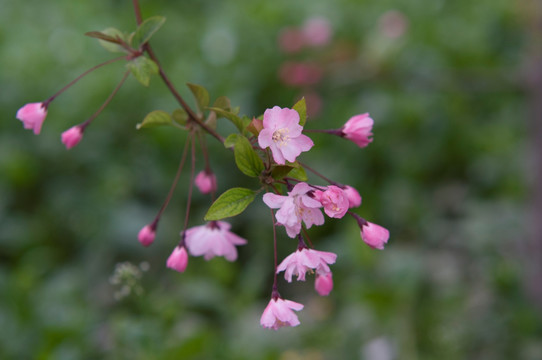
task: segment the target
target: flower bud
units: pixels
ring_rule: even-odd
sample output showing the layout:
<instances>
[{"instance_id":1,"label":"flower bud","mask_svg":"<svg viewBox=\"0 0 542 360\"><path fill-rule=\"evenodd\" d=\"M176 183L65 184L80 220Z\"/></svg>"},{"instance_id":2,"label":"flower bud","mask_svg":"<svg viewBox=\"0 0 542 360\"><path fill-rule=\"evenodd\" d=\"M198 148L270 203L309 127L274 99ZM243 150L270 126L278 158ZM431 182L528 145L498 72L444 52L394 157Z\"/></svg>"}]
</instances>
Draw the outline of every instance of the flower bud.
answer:
<instances>
[{"instance_id":1,"label":"flower bud","mask_svg":"<svg viewBox=\"0 0 542 360\"><path fill-rule=\"evenodd\" d=\"M81 126L77 125L78 126L74 126L67 130L62 133L61 138L62 142L66 147L66 149L70 149L77 145L81 140L83 136L83 129Z\"/></svg>"},{"instance_id":2,"label":"flower bud","mask_svg":"<svg viewBox=\"0 0 542 360\"><path fill-rule=\"evenodd\" d=\"M154 241L156 234L155 228L151 225L145 225L140 231L138 235L138 240L142 245L146 247L152 244Z\"/></svg>"},{"instance_id":3,"label":"flower bud","mask_svg":"<svg viewBox=\"0 0 542 360\"><path fill-rule=\"evenodd\" d=\"M322 296L327 296L331 292L333 288L333 283L332 274L330 271L329 273L323 274L316 274L315 283L315 289L321 297Z\"/></svg>"},{"instance_id":4,"label":"flower bud","mask_svg":"<svg viewBox=\"0 0 542 360\"><path fill-rule=\"evenodd\" d=\"M362 199L359 193L356 189L352 187L347 185L343 189L344 194L347 196L349 203L349 208L358 207L361 205Z\"/></svg>"},{"instance_id":5,"label":"flower bud","mask_svg":"<svg viewBox=\"0 0 542 360\"><path fill-rule=\"evenodd\" d=\"M16 118L22 121L25 129L32 129L37 136L40 133L42 125L46 117L47 113L47 108L41 103L28 103L18 110L16 114Z\"/></svg>"},{"instance_id":6,"label":"flower bud","mask_svg":"<svg viewBox=\"0 0 542 360\"><path fill-rule=\"evenodd\" d=\"M365 113L363 114L357 115L350 118L341 129L343 137L352 141L357 144L361 148L366 147L374 139L370 138L373 134L371 132L374 121L369 117L369 113Z\"/></svg>"},{"instance_id":7,"label":"flower bud","mask_svg":"<svg viewBox=\"0 0 542 360\"><path fill-rule=\"evenodd\" d=\"M201 193L206 194L217 191L217 186L216 177L214 173L204 170L198 173L195 179L195 185L197 186Z\"/></svg>"},{"instance_id":8,"label":"flower bud","mask_svg":"<svg viewBox=\"0 0 542 360\"><path fill-rule=\"evenodd\" d=\"M384 245L388 242L389 236L389 231L381 226L368 222L362 226L361 231L361 236L364 242L369 246L375 249L384 250Z\"/></svg>"},{"instance_id":9,"label":"flower bud","mask_svg":"<svg viewBox=\"0 0 542 360\"><path fill-rule=\"evenodd\" d=\"M185 271L188 263L188 254L184 246L177 246L173 251L169 257L166 263L167 267L177 271L181 273Z\"/></svg>"}]
</instances>

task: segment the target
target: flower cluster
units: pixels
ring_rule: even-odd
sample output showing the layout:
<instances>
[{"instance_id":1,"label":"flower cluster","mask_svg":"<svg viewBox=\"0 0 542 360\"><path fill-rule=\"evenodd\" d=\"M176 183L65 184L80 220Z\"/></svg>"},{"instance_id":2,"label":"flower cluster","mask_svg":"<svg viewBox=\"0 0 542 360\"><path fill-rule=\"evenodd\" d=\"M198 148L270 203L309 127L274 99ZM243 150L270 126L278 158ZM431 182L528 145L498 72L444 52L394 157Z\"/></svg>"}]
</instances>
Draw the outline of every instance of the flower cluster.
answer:
<instances>
[{"instance_id":1,"label":"flower cluster","mask_svg":"<svg viewBox=\"0 0 542 360\"><path fill-rule=\"evenodd\" d=\"M189 257L202 257L207 261L219 256L231 262L238 258L238 246L248 244L247 240L231 231L231 225L222 219L239 215L256 199L257 194L264 190L263 203L269 207L272 215L274 265L271 298L259 321L263 327L275 329L286 326L297 326L300 322L295 312L304 309L302 304L281 298L278 289L277 275L283 271L286 282L304 281L314 273L314 290L321 296L328 296L333 288L333 276L330 266L336 262L337 254L314 249L308 237L308 228L325 224L325 218L342 219L348 215L358 223L362 240L371 248L382 250L389 239L389 230L369 222L352 211L363 203L360 194L354 187L333 181L298 160L302 153L310 151L315 144L307 134L313 132L325 133L349 140L362 148L372 143L373 120L368 113L352 116L340 129L320 130L305 129L307 109L304 97L291 108L273 107L265 110L262 117L241 116L226 97L220 97L209 107L209 95L206 89L198 85L188 84L200 111L195 111L183 100L150 48L148 41L166 19L157 15L144 21L138 17L138 28L131 34L109 29L86 34L99 39L109 51L121 51L126 54L91 68L44 102L27 104L17 111L16 117L23 122L24 128L32 130L36 135L40 133L50 104L55 98L84 76L98 68L118 60L126 60L128 69L117 86L99 110L84 122L68 129L60 135L62 142L68 150L79 144L87 127L114 97L130 72L144 85L148 85L151 76L159 73L181 107L170 113L160 110L151 111L136 129L160 126L169 126L180 130L185 138L184 148L177 172L167 195L155 218L141 228L137 237L140 244L145 247L152 246L157 236L158 224L173 195L187 159L191 159L185 219L180 232L180 239L173 247L172 253L165 262L167 267L181 273L188 270ZM235 164L241 172L259 182L257 190L237 187L226 190L216 199L218 187L217 177L211 169L211 162L204 136L209 134L234 153ZM331 34L329 26L323 19L316 19L305 24L299 34L303 46L320 46L326 44ZM201 193L210 195L211 205L205 216L203 225L189 226L194 184ZM287 237L297 239L297 249L277 265L277 227L284 227ZM239 130L225 137L218 133L214 124L220 119L228 119ZM204 161L203 170L196 174L197 143L200 147ZM306 171L325 181L325 185L310 182ZM138 2L134 1L135 13L140 14ZM291 42L284 35L284 44Z\"/></svg>"}]
</instances>

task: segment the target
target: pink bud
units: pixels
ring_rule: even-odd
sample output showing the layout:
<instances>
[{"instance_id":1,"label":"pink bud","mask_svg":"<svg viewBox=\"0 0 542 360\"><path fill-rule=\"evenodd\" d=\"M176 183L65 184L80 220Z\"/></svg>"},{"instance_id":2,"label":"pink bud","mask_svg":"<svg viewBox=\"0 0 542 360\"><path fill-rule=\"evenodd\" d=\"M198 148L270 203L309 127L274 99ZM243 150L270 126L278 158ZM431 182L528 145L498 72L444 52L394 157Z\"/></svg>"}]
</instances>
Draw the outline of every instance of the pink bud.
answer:
<instances>
[{"instance_id":1,"label":"pink bud","mask_svg":"<svg viewBox=\"0 0 542 360\"><path fill-rule=\"evenodd\" d=\"M197 175L195 179L195 183L201 193L206 194L216 191L217 187L216 177L214 173L205 171L200 171Z\"/></svg>"},{"instance_id":2,"label":"pink bud","mask_svg":"<svg viewBox=\"0 0 542 360\"><path fill-rule=\"evenodd\" d=\"M188 263L188 254L184 246L177 246L173 251L169 257L166 263L167 267L177 271L181 273L185 271Z\"/></svg>"},{"instance_id":3,"label":"pink bud","mask_svg":"<svg viewBox=\"0 0 542 360\"><path fill-rule=\"evenodd\" d=\"M349 208L358 207L361 205L362 199L358 191L354 188L350 186L345 186L343 190L347 197L349 202Z\"/></svg>"},{"instance_id":4,"label":"pink bud","mask_svg":"<svg viewBox=\"0 0 542 360\"><path fill-rule=\"evenodd\" d=\"M365 147L372 142L373 138L369 138L373 135L371 132L374 121L369 117L369 113L365 113L351 117L345 124L341 129L343 136L357 144L361 148Z\"/></svg>"},{"instance_id":5,"label":"pink bud","mask_svg":"<svg viewBox=\"0 0 542 360\"><path fill-rule=\"evenodd\" d=\"M16 118L23 122L25 129L32 129L37 136L40 133L43 122L45 120L47 113L47 108L41 103L28 103L18 110L16 114Z\"/></svg>"},{"instance_id":6,"label":"pink bud","mask_svg":"<svg viewBox=\"0 0 542 360\"><path fill-rule=\"evenodd\" d=\"M384 250L384 244L388 243L389 235L389 231L381 226L368 222L362 226L361 231L361 236L364 242L369 246L375 249Z\"/></svg>"},{"instance_id":7,"label":"pink bud","mask_svg":"<svg viewBox=\"0 0 542 360\"><path fill-rule=\"evenodd\" d=\"M62 143L66 146L66 149L70 149L77 145L81 140L83 136L83 130L81 126L77 125L78 126L74 126L67 130L62 133L61 138Z\"/></svg>"},{"instance_id":8,"label":"pink bud","mask_svg":"<svg viewBox=\"0 0 542 360\"><path fill-rule=\"evenodd\" d=\"M321 297L322 296L327 296L331 292L333 288L333 283L332 274L330 271L329 273L323 274L316 274L315 283L315 289Z\"/></svg>"},{"instance_id":9,"label":"pink bud","mask_svg":"<svg viewBox=\"0 0 542 360\"><path fill-rule=\"evenodd\" d=\"M152 227L152 225L145 225L140 231L138 235L138 239L141 244L146 247L152 244L154 241L156 233L155 228Z\"/></svg>"}]
</instances>

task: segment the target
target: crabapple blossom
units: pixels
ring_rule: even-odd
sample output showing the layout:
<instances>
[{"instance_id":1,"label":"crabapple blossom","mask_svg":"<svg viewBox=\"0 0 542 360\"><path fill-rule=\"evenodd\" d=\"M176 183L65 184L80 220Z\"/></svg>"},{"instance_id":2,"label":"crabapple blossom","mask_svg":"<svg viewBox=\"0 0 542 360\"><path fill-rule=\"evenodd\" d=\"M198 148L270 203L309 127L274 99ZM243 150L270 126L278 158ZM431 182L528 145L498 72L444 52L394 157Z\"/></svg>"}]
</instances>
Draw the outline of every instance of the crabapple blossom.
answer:
<instances>
[{"instance_id":1,"label":"crabapple blossom","mask_svg":"<svg viewBox=\"0 0 542 360\"><path fill-rule=\"evenodd\" d=\"M185 271L188 263L188 254L184 246L176 246L175 248L167 260L166 265L167 267L177 271L181 273Z\"/></svg>"},{"instance_id":2,"label":"crabapple blossom","mask_svg":"<svg viewBox=\"0 0 542 360\"><path fill-rule=\"evenodd\" d=\"M389 236L389 231L383 227L369 222L365 222L365 224L361 228L361 236L364 242L371 247L375 249L384 250L384 245L388 242Z\"/></svg>"},{"instance_id":3,"label":"crabapple blossom","mask_svg":"<svg viewBox=\"0 0 542 360\"><path fill-rule=\"evenodd\" d=\"M345 215L349 208L349 200L347 196L342 189L334 185L330 185L324 191L316 190L314 193L314 197L323 205L324 211L329 217L336 218L341 218Z\"/></svg>"},{"instance_id":4,"label":"crabapple blossom","mask_svg":"<svg viewBox=\"0 0 542 360\"><path fill-rule=\"evenodd\" d=\"M271 109L267 109L264 113L263 122L263 127L258 136L258 140L259 146L263 149L270 147L274 161L278 164L284 165L286 161L294 162L301 152L310 150L314 144L312 140L307 136L302 134L303 127L299 124L300 118L298 112L292 109L275 106Z\"/></svg>"},{"instance_id":5,"label":"crabapple blossom","mask_svg":"<svg viewBox=\"0 0 542 360\"><path fill-rule=\"evenodd\" d=\"M264 194L263 200L266 205L274 209L279 208L275 216L278 223L284 226L289 237L293 238L300 233L303 221L308 229L313 225L321 225L325 222L323 215L319 209L322 205L318 200L311 198L307 193L313 189L306 183L300 182L289 192L287 196L278 195L271 193Z\"/></svg>"},{"instance_id":6,"label":"crabapple blossom","mask_svg":"<svg viewBox=\"0 0 542 360\"><path fill-rule=\"evenodd\" d=\"M155 226L152 225L154 224L150 224L143 227L140 231L138 235L138 240L142 245L146 247L151 245L154 242L156 234L156 230Z\"/></svg>"},{"instance_id":7,"label":"crabapple blossom","mask_svg":"<svg viewBox=\"0 0 542 360\"><path fill-rule=\"evenodd\" d=\"M231 224L221 221L212 221L207 224L190 228L185 231L185 243L188 250L192 256L199 256L203 255L206 261L216 256L223 256L229 261L235 261L237 258L237 251L235 245L243 245L247 243L246 240L229 231Z\"/></svg>"},{"instance_id":8,"label":"crabapple blossom","mask_svg":"<svg viewBox=\"0 0 542 360\"><path fill-rule=\"evenodd\" d=\"M303 309L304 305L299 303L277 297L270 300L261 317L260 322L261 326L265 328L271 328L276 330L282 327L289 326L294 327L300 324L298 317L293 310L298 311Z\"/></svg>"},{"instance_id":9,"label":"crabapple blossom","mask_svg":"<svg viewBox=\"0 0 542 360\"><path fill-rule=\"evenodd\" d=\"M340 130L341 130L341 135L357 144L361 148L365 147L374 140L370 137L373 135L371 131L374 122L372 118L369 117L369 113L366 113L354 116L349 119Z\"/></svg>"},{"instance_id":10,"label":"crabapple blossom","mask_svg":"<svg viewBox=\"0 0 542 360\"><path fill-rule=\"evenodd\" d=\"M349 207L351 208L353 207L357 207L361 205L362 199L358 191L354 188L350 186L346 185L343 189L344 195L345 193L347 197L349 202Z\"/></svg>"},{"instance_id":11,"label":"crabapple blossom","mask_svg":"<svg viewBox=\"0 0 542 360\"><path fill-rule=\"evenodd\" d=\"M322 274L316 273L315 282L315 289L321 297L322 296L327 296L331 292L333 288L333 285L332 272Z\"/></svg>"},{"instance_id":12,"label":"crabapple blossom","mask_svg":"<svg viewBox=\"0 0 542 360\"><path fill-rule=\"evenodd\" d=\"M209 171L204 170L199 172L195 178L195 184L198 188L202 194L207 194L216 191L217 187L216 177L214 173Z\"/></svg>"},{"instance_id":13,"label":"crabapple blossom","mask_svg":"<svg viewBox=\"0 0 542 360\"><path fill-rule=\"evenodd\" d=\"M305 281L305 273L310 270L315 270L320 273L329 273L330 271L328 264L334 264L337 256L337 255L333 253L314 250L304 247L300 249L299 248L293 253L288 256L281 262L277 268L277 273L285 270L285 278L288 282L292 282L292 275L296 275L298 281Z\"/></svg>"},{"instance_id":14,"label":"crabapple blossom","mask_svg":"<svg viewBox=\"0 0 542 360\"><path fill-rule=\"evenodd\" d=\"M46 117L47 113L47 107L42 103L28 103L19 109L16 114L16 118L23 122L24 128L33 130L34 134L38 135L40 133L42 125Z\"/></svg>"},{"instance_id":15,"label":"crabapple blossom","mask_svg":"<svg viewBox=\"0 0 542 360\"><path fill-rule=\"evenodd\" d=\"M83 136L83 129L81 126L77 125L78 126L74 126L67 130L62 133L61 138L62 142L66 147L66 149L70 149L77 145L81 140Z\"/></svg>"}]
</instances>

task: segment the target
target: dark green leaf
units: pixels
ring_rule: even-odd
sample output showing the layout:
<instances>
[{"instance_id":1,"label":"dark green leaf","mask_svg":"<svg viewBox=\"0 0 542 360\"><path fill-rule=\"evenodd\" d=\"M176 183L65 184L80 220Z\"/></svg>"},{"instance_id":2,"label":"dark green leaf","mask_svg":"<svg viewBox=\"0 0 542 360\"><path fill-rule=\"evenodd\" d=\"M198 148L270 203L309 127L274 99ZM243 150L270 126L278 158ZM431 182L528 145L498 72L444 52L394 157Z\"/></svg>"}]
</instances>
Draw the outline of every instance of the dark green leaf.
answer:
<instances>
[{"instance_id":1,"label":"dark green leaf","mask_svg":"<svg viewBox=\"0 0 542 360\"><path fill-rule=\"evenodd\" d=\"M237 215L244 211L249 204L255 199L256 192L252 190L244 188L232 188L223 193L211 206L204 218L207 221L219 220Z\"/></svg>"},{"instance_id":2,"label":"dark green leaf","mask_svg":"<svg viewBox=\"0 0 542 360\"><path fill-rule=\"evenodd\" d=\"M302 127L306 123L307 115L306 108L306 104L304 96L303 98L298 101L293 107L293 109L297 111L300 117L300 121L299 123Z\"/></svg>"},{"instance_id":3,"label":"dark green leaf","mask_svg":"<svg viewBox=\"0 0 542 360\"><path fill-rule=\"evenodd\" d=\"M279 180L283 178L291 172L294 168L293 166L287 165L277 165L275 166L274 166L271 172L271 176L276 180Z\"/></svg>"},{"instance_id":4,"label":"dark green leaf","mask_svg":"<svg viewBox=\"0 0 542 360\"><path fill-rule=\"evenodd\" d=\"M172 119L169 113L161 110L155 110L146 115L142 123L136 125L137 130L138 129L151 127L162 126L173 126Z\"/></svg>"},{"instance_id":5,"label":"dark green leaf","mask_svg":"<svg viewBox=\"0 0 542 360\"><path fill-rule=\"evenodd\" d=\"M306 181L309 179L308 178L305 171L303 167L299 166L300 167L295 167L289 172L289 176L298 180L302 181Z\"/></svg>"},{"instance_id":6,"label":"dark green leaf","mask_svg":"<svg viewBox=\"0 0 542 360\"><path fill-rule=\"evenodd\" d=\"M139 82L145 86L149 86L151 76L158 73L159 69L155 62L143 56L140 56L127 63L127 66Z\"/></svg>"},{"instance_id":7,"label":"dark green leaf","mask_svg":"<svg viewBox=\"0 0 542 360\"><path fill-rule=\"evenodd\" d=\"M237 115L232 112L223 110L223 109L216 107L209 107L208 109L215 112L218 116L223 117L229 120L236 126L239 131L239 132L244 133L243 132L250 121L250 118L248 122L248 123Z\"/></svg>"},{"instance_id":8,"label":"dark green leaf","mask_svg":"<svg viewBox=\"0 0 542 360\"><path fill-rule=\"evenodd\" d=\"M138 27L133 38L133 44L132 42L134 48L139 48L148 41L157 30L163 25L165 21L165 17L159 16L154 16L147 19L140 25Z\"/></svg>"},{"instance_id":9,"label":"dark green leaf","mask_svg":"<svg viewBox=\"0 0 542 360\"><path fill-rule=\"evenodd\" d=\"M237 166L243 174L253 177L258 177L264 169L264 165L261 159L255 151L247 138L241 135L240 134L235 143L234 148L234 155Z\"/></svg>"},{"instance_id":10,"label":"dark green leaf","mask_svg":"<svg viewBox=\"0 0 542 360\"><path fill-rule=\"evenodd\" d=\"M172 114L172 117L175 122L183 126L185 126L187 122L188 118L188 115L184 109L180 108L175 110L174 110Z\"/></svg>"},{"instance_id":11,"label":"dark green leaf","mask_svg":"<svg viewBox=\"0 0 542 360\"><path fill-rule=\"evenodd\" d=\"M188 83L187 84L187 85L193 94L196 100L199 109L202 114L203 110L209 105L210 99L208 91L202 86L196 84Z\"/></svg>"}]
</instances>

